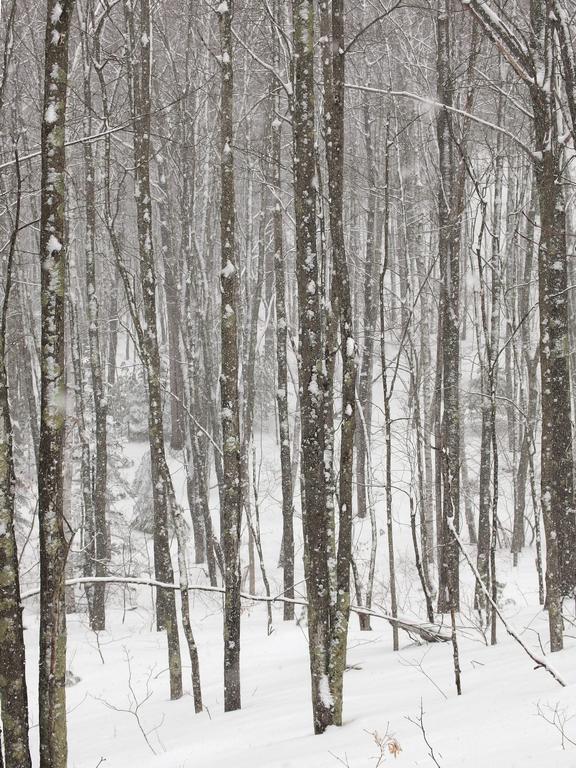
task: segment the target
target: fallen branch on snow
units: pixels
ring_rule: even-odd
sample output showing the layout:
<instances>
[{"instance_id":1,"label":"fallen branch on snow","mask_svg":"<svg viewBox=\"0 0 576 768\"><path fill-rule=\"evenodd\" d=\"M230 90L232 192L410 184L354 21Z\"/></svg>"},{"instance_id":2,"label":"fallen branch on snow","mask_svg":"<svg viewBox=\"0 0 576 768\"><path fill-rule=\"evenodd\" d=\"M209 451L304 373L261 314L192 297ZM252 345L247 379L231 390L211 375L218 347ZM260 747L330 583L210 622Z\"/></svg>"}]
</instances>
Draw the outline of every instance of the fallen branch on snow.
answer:
<instances>
[{"instance_id":1,"label":"fallen branch on snow","mask_svg":"<svg viewBox=\"0 0 576 768\"><path fill-rule=\"evenodd\" d=\"M517 633L508 623L502 614L497 604L493 599L488 589L484 583L477 569L471 560L462 543L454 527L453 518L447 518L448 526L473 573L483 592L503 624L507 632L523 649L526 653L535 663L537 668L543 668L563 687L567 686L565 682L558 672L549 664L544 656L539 656L532 651L522 640Z\"/></svg>"},{"instance_id":2,"label":"fallen branch on snow","mask_svg":"<svg viewBox=\"0 0 576 768\"><path fill-rule=\"evenodd\" d=\"M410 619L396 617L354 605L349 608L355 614L367 614L373 617L382 619L412 635L416 635L426 642L446 642L450 640L450 636L439 626L433 624L416 622ZM108 576L104 577L81 577L65 580L65 586L101 583L120 584L133 584L173 590L180 590L180 584L160 582L153 579L134 577L125 577ZM307 600L302 599L295 599L287 598L281 595L271 597L241 593L241 598L256 602L288 602L297 605L308 606ZM190 591L210 592L224 594L224 588L206 585L190 585L186 588ZM21 600L25 600L40 594L40 588L38 587L21 594Z\"/></svg>"}]
</instances>

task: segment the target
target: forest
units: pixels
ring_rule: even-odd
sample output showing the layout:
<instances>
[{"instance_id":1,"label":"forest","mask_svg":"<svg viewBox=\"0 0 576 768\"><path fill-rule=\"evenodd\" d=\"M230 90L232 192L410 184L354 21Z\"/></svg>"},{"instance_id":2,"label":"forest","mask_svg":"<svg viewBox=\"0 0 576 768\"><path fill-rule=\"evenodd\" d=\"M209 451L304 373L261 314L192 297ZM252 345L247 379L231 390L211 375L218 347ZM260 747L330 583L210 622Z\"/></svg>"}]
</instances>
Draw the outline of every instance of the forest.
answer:
<instances>
[{"instance_id":1,"label":"forest","mask_svg":"<svg viewBox=\"0 0 576 768\"><path fill-rule=\"evenodd\" d=\"M0 768L316 768L402 766L435 768L574 768L576 762L576 0L0 0Z\"/></svg>"}]
</instances>

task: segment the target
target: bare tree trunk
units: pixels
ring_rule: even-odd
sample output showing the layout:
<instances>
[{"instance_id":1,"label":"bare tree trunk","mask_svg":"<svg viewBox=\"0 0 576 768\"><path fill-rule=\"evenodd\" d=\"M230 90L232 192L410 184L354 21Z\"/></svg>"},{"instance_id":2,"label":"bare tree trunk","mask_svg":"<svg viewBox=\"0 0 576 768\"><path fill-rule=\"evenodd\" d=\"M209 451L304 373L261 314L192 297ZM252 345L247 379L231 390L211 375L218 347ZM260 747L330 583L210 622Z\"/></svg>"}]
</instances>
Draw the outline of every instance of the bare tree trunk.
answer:
<instances>
[{"instance_id":1,"label":"bare tree trunk","mask_svg":"<svg viewBox=\"0 0 576 768\"><path fill-rule=\"evenodd\" d=\"M364 265L364 320L362 356L358 379L358 396L364 415L366 430L356 430L357 448L357 515L361 519L367 516L366 502L366 484L372 481L366 475L366 455L368 448L367 442L370 436L372 404L372 380L374 343L378 303L375 299L373 290L377 243L376 230L377 208L376 171L368 102L366 93L362 109L363 115L363 127L366 147L369 194L366 227L366 245Z\"/></svg>"},{"instance_id":2,"label":"bare tree trunk","mask_svg":"<svg viewBox=\"0 0 576 768\"><path fill-rule=\"evenodd\" d=\"M86 240L85 245L89 353L95 420L95 455L93 489L94 535L94 576L103 577L107 572L107 425L108 405L101 360L99 304L97 290L96 255L96 190L95 167L92 143L84 142ZM91 74L88 29L84 29L83 40L85 65L84 90L85 112L84 126L87 136L92 134L92 96L90 78ZM96 583L93 588L90 618L92 630L103 631L106 625L105 608L105 584Z\"/></svg>"},{"instance_id":3,"label":"bare tree trunk","mask_svg":"<svg viewBox=\"0 0 576 768\"><path fill-rule=\"evenodd\" d=\"M126 17L131 45L139 44L138 67L132 68L135 182L135 191L144 325L139 325L139 345L146 373L148 392L148 422L154 514L154 564L156 579L162 582L173 581L173 571L170 553L168 523L168 504L173 491L165 453L162 413L160 358L157 331L156 282L153 248L151 192L150 187L151 24L149 0L140 0L140 21L137 34L132 0L125 0ZM168 590L158 590L157 603L157 630L166 630L168 645L171 699L182 697L182 672L174 592Z\"/></svg>"},{"instance_id":4,"label":"bare tree trunk","mask_svg":"<svg viewBox=\"0 0 576 768\"><path fill-rule=\"evenodd\" d=\"M384 202L384 261L380 276L380 346L381 368L384 404L385 438L385 480L386 518L388 549L389 584L391 608L391 616L397 617L397 603L395 557L393 530L392 503L392 457L391 450L392 446L391 389L388 379L387 369L384 287L386 274L389 269L390 236L389 171L390 160L389 153L389 124L387 122L385 140L386 151L385 156ZM397 625L392 623L393 635L393 650L397 651L399 647L399 634Z\"/></svg>"},{"instance_id":5,"label":"bare tree trunk","mask_svg":"<svg viewBox=\"0 0 576 768\"><path fill-rule=\"evenodd\" d=\"M532 277L535 248L534 234L535 206L535 191L533 186L526 233L527 244L521 277L522 285L518 293L518 319L522 324L520 336L520 347L517 364L525 375L519 377L519 402L524 415L519 435L519 451L516 487L512 542L511 549L515 566L518 561L518 556L525 543L525 528L526 488L532 462L532 454L534 447L534 432L538 406L538 396L536 380L538 354L535 355L533 366L530 348L530 326L528 317L530 305L530 288ZM539 510L536 505L534 509L535 520L539 520Z\"/></svg>"},{"instance_id":6,"label":"bare tree trunk","mask_svg":"<svg viewBox=\"0 0 576 768\"><path fill-rule=\"evenodd\" d=\"M107 382L109 386L115 385L116 377L116 361L118 341L118 326L119 322L118 313L118 294L120 279L117 269L114 269L110 284L110 288L111 292L110 296L109 329L107 359Z\"/></svg>"},{"instance_id":7,"label":"bare tree trunk","mask_svg":"<svg viewBox=\"0 0 576 768\"><path fill-rule=\"evenodd\" d=\"M460 251L462 218L465 206L465 189L467 174L464 144L469 121L464 121L463 138L458 148L460 155L458 163L455 156L456 147L450 110L454 99L454 75L452 61L450 35L452 14L447 0L440 0L437 16L437 51L438 101L445 106L437 112L436 130L439 153L440 188L438 196L439 254L441 277L440 315L442 368L441 391L443 411L439 428L439 479L442 484L442 518L439 522L439 570L438 611L446 613L459 611L459 555L458 544L447 521L453 517L453 526L458 532L460 523ZM471 44L467 67L466 111L471 111L474 97L473 79L475 62L478 50L477 30L475 24L472 28Z\"/></svg>"},{"instance_id":8,"label":"bare tree trunk","mask_svg":"<svg viewBox=\"0 0 576 768\"><path fill-rule=\"evenodd\" d=\"M182 267L175 252L170 224L169 205L169 192L167 176L166 160L161 149L157 156L158 182L160 193L158 208L160 221L161 246L164 264L164 286L166 301L168 336L169 374L171 429L170 447L176 451L182 450L184 446L184 416L183 412L184 382L180 350L180 329L179 283Z\"/></svg>"},{"instance_id":9,"label":"bare tree trunk","mask_svg":"<svg viewBox=\"0 0 576 768\"><path fill-rule=\"evenodd\" d=\"M19 338L18 351L21 366L19 372L21 374L22 384L28 407L28 416L30 424L31 441L36 468L38 467L39 435L39 425L38 421L39 411L35 386L36 373L35 369L35 357L33 353L32 344L26 334L22 333ZM21 288L17 284L11 289L15 304L19 306L19 311L24 319L26 310Z\"/></svg>"},{"instance_id":10,"label":"bare tree trunk","mask_svg":"<svg viewBox=\"0 0 576 768\"><path fill-rule=\"evenodd\" d=\"M4 291L0 322L0 571L2 575L0 582L0 698L1 720L4 729L0 743L0 761L2 754L2 739L6 765L21 768L30 768L31 764L28 737L29 720L25 668L25 652L20 594L17 545L14 526L15 484L13 449L13 430L10 410L8 377L6 363L6 339L8 310L12 284L15 247L20 222L21 192L20 166L16 157L17 195L14 223L10 240L4 282Z\"/></svg>"},{"instance_id":11,"label":"bare tree trunk","mask_svg":"<svg viewBox=\"0 0 576 768\"><path fill-rule=\"evenodd\" d=\"M336 566L336 596L331 615L331 625L329 675L334 712L334 724L342 725L343 681L346 662L347 638L350 607L350 579L352 539L353 467L355 434L356 386L356 347L353 326L351 284L344 235L344 89L345 67L344 11L343 0L332 0L329 42L322 45L323 55L324 114L326 136L331 137L325 142L328 174L328 196L330 229L334 267L334 282L338 299L340 347L342 362L342 402L338 505L338 536ZM321 14L327 15L327 4L320 4Z\"/></svg>"},{"instance_id":12,"label":"bare tree trunk","mask_svg":"<svg viewBox=\"0 0 576 768\"><path fill-rule=\"evenodd\" d=\"M479 531L477 557L477 567L482 583L476 583L475 604L484 607L483 583L494 589L496 585L495 564L492 552L492 542L497 522L497 485L498 463L496 436L496 397L498 354L500 331L501 258L500 249L500 236L502 201L503 167L503 143L500 136L497 143L497 153L494 169L494 206L492 220L491 279L491 307L489 320L487 295L483 264L482 241L486 225L486 207L482 212L482 227L477 246L477 262L480 284L481 323L484 340L484 350L479 352L483 359L482 394L482 420L479 499ZM497 122L501 121L503 102L500 98Z\"/></svg>"},{"instance_id":13,"label":"bare tree trunk","mask_svg":"<svg viewBox=\"0 0 576 768\"><path fill-rule=\"evenodd\" d=\"M468 469L468 463L465 445L466 447L465 423L463 415L461 421L461 437L460 446L461 452L460 456L464 509L465 517L468 533L469 543L473 545L477 545L477 537L473 505L473 491Z\"/></svg>"},{"instance_id":14,"label":"bare tree trunk","mask_svg":"<svg viewBox=\"0 0 576 768\"><path fill-rule=\"evenodd\" d=\"M303 498L304 561L308 598L308 630L314 728L316 733L322 733L333 721L333 700L330 692L328 647L329 641L330 607L329 603L330 583L327 558L330 523L327 507L324 459L325 440L324 417L324 350L323 346L316 222L317 202L317 173L315 149L314 37L314 0L292 0L294 92L292 106L294 192L299 326L299 378L301 425L301 475Z\"/></svg>"},{"instance_id":15,"label":"bare tree trunk","mask_svg":"<svg viewBox=\"0 0 576 768\"><path fill-rule=\"evenodd\" d=\"M224 710L229 711L239 709L241 705L240 657L240 540L242 496L241 491L240 424L238 381L239 367L238 334L238 303L239 277L235 249L235 194L233 140L233 60L232 27L233 5L231 0L218 6L221 53L220 149L221 193L220 207L221 247L221 377L220 381L223 460L223 494L221 498L221 533L225 571L224 632Z\"/></svg>"},{"instance_id":16,"label":"bare tree trunk","mask_svg":"<svg viewBox=\"0 0 576 768\"><path fill-rule=\"evenodd\" d=\"M294 542L293 519L293 494L288 403L287 320L285 291L286 285L281 188L281 122L273 122L271 140L272 162L272 184L274 195L273 232L275 291L276 325L277 390L277 402L279 426L282 493L282 547L283 595L290 599L294 597ZM283 609L283 619L289 621L294 619L294 604L286 602ZM274 101L275 109L278 108L279 97L275 96Z\"/></svg>"},{"instance_id":17,"label":"bare tree trunk","mask_svg":"<svg viewBox=\"0 0 576 768\"><path fill-rule=\"evenodd\" d=\"M38 478L40 545L40 578L41 582L40 621L39 702L40 768L65 768L67 764L67 739L65 681L66 657L65 568L68 549L63 520L63 470L65 370L64 355L66 277L65 273L66 253L65 196L66 180L65 137L68 61L68 40L74 0L61 0L56 14L52 2L47 3L42 134L41 139L42 172L40 238L41 305L41 381L40 436Z\"/></svg>"}]
</instances>

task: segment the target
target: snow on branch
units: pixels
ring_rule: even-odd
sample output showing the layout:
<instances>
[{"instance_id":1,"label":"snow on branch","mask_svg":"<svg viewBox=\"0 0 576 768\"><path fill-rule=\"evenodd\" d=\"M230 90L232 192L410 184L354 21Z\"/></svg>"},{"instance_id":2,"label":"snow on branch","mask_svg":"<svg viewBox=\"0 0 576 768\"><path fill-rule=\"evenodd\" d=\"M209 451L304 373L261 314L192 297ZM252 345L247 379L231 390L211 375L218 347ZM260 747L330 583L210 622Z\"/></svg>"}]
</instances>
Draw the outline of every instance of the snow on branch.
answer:
<instances>
[{"instance_id":1,"label":"snow on branch","mask_svg":"<svg viewBox=\"0 0 576 768\"><path fill-rule=\"evenodd\" d=\"M477 581L489 602L502 622L507 632L523 649L536 665L536 668L544 668L556 681L560 686L565 687L566 683L556 669L546 660L545 656L540 656L536 654L527 646L514 629L506 620L500 610L497 604L493 599L488 588L487 588L478 571L469 556L454 526L453 517L448 517L447 522L448 526L457 543L459 548L471 569Z\"/></svg>"},{"instance_id":2,"label":"snow on branch","mask_svg":"<svg viewBox=\"0 0 576 768\"><path fill-rule=\"evenodd\" d=\"M534 77L530 74L534 68L528 49L508 23L491 8L485 0L461 0L463 6L469 9L486 33L524 82L531 85L534 81Z\"/></svg>"},{"instance_id":3,"label":"snow on branch","mask_svg":"<svg viewBox=\"0 0 576 768\"><path fill-rule=\"evenodd\" d=\"M357 614L367 614L375 618L380 618L394 625L410 634L414 634L427 642L446 642L450 640L450 636L438 625L423 622L423 623L400 617L394 617L388 614L374 611L365 607L351 606L350 610ZM161 582L150 578L109 576L103 577L81 577L65 580L65 586L71 586L100 583L119 584L132 584L172 590L180 590L181 585L173 583ZM287 598L281 595L275 596L254 595L246 593L241 593L242 599L258 602L269 602L290 603L307 607L308 603L305 599L295 599ZM225 588L206 585L191 585L186 587L190 591L210 592L221 594L225 594ZM29 599L40 594L40 586L21 594L21 600Z\"/></svg>"},{"instance_id":4,"label":"snow on branch","mask_svg":"<svg viewBox=\"0 0 576 768\"><path fill-rule=\"evenodd\" d=\"M518 145L534 161L540 160L538 156L533 150L510 131L500 125L493 123L478 116L455 107L446 105L439 101L423 96L406 91L398 91L387 89L381 89L362 85L354 83L346 83L344 87L353 90L410 99L431 107L443 108L451 112L462 116L501 134L504 135Z\"/></svg>"}]
</instances>

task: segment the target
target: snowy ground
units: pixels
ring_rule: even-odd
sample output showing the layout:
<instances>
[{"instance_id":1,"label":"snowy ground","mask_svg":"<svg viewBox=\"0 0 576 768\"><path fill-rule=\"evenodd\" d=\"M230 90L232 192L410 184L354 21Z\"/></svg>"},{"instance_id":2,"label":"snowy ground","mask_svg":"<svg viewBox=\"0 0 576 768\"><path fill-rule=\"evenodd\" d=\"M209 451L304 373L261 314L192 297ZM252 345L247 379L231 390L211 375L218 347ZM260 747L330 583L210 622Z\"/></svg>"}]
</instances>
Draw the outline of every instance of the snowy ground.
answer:
<instances>
[{"instance_id":1,"label":"snowy ground","mask_svg":"<svg viewBox=\"0 0 576 768\"><path fill-rule=\"evenodd\" d=\"M395 758L387 753L384 763L411 766L435 766L417 721L422 703L426 737L441 768L485 766L532 768L576 766L576 747L567 741L563 750L561 734L538 713L538 706L550 718L555 707L567 719L565 734L576 741L576 722L568 719L576 713L576 643L553 658L569 685L562 690L544 670L536 670L520 648L501 632L498 647L487 647L477 631L469 627L461 641L463 696L457 698L453 682L450 644L417 646L404 634L400 652L392 652L390 630L384 622L375 621L372 633L360 632L354 619L351 623L349 665L345 680L345 725L318 737L312 736L305 626L283 625L280 612L275 613L275 632L267 637L264 608L245 606L242 643L243 711L223 714L222 686L221 618L218 601L211 596L196 596L193 608L194 625L200 654L205 712L195 716L187 675L187 695L178 702L169 701L163 636L152 631L148 589L137 587L140 607L123 615L119 609L109 614L110 629L96 638L81 615L69 618L69 668L83 679L68 689L70 766L76 768L124 768L130 764L148 768L308 768L364 767L376 765L380 752L372 734L395 736L403 751ZM539 648L538 634L546 638L546 618L535 609L509 601L507 614L533 648ZM34 615L26 615L30 669L36 668L37 624ZM509 573L509 589L520 596L522 583L532 576L529 552L520 568L519 585ZM31 678L31 692L36 690L36 680Z\"/></svg>"},{"instance_id":2,"label":"snowy ground","mask_svg":"<svg viewBox=\"0 0 576 768\"><path fill-rule=\"evenodd\" d=\"M169 702L165 636L154 631L151 589L144 587L113 587L106 631L97 636L89 630L85 613L72 614L68 620L68 668L82 679L68 689L70 768L232 768L366 768L379 765L380 750L373 735L395 737L402 751L395 757L385 749L382 764L452 768L576 768L576 688L576 629L567 632L567 649L552 659L569 685L563 689L542 669L537 670L521 648L499 627L498 646L488 647L471 608L472 581L465 562L461 564L463 591L460 640L463 694L458 698L454 687L451 644L417 646L402 632L400 652L393 653L390 626L374 618L372 632L359 632L357 618L351 617L343 728L332 728L320 738L312 734L306 623L283 624L280 607L274 610L274 632L267 636L265 606L244 603L242 634L242 711L223 714L221 603L217 596L197 592L193 594L192 619L199 650L205 712L195 716L184 637L181 641L187 694L179 701ZM533 550L523 552L519 567L513 570L507 550L498 555L498 579L504 586L500 601L509 620L536 652L546 651L547 619L539 608ZM277 567L280 521L277 452L273 439L263 437L260 446L259 496L264 554L273 593L281 593L282 573ZM400 490L393 496L400 613L416 618L425 616L411 548L405 493ZM37 605L31 600L25 610L33 752L37 756ZM118 529L125 572L150 574L152 566L142 533ZM382 490L375 481L373 496L378 509L378 561L374 608L387 608L387 562ZM129 488L147 445L129 443L123 451L128 461L120 472ZM365 573L370 529L368 521L355 526L355 552L361 571ZM129 521L136 501L128 495L114 504L120 519ZM184 502L185 475L175 458L171 462L176 490ZM406 464L395 463L395 488L410 482ZM191 583L206 583L203 568L191 567ZM38 579L35 567L23 580L23 589L32 588ZM300 520L295 521L297 560L301 561ZM546 718L564 723L565 738ZM417 723L422 708L425 734ZM213 508L217 509L217 492L213 489ZM502 513L505 520L507 505L503 496ZM264 591L258 576L257 592Z\"/></svg>"}]
</instances>

